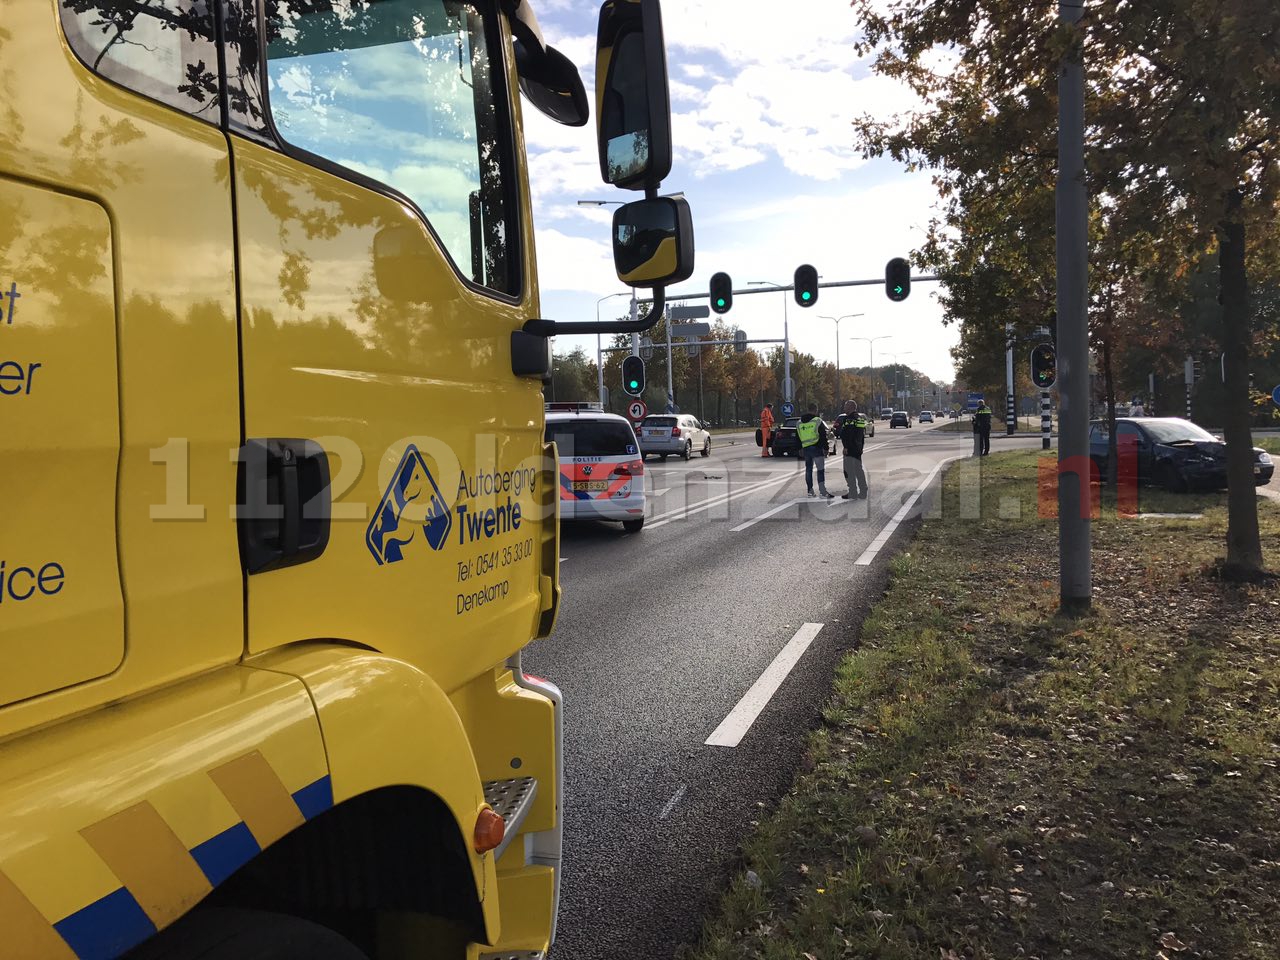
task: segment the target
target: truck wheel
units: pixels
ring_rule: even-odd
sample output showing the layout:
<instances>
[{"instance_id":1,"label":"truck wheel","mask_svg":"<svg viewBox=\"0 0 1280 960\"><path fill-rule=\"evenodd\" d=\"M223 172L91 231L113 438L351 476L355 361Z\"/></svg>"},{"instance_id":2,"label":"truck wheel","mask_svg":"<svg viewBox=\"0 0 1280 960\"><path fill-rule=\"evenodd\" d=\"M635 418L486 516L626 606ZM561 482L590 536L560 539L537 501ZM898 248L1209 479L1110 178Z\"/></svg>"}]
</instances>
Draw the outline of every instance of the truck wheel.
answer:
<instances>
[{"instance_id":1,"label":"truck wheel","mask_svg":"<svg viewBox=\"0 0 1280 960\"><path fill-rule=\"evenodd\" d=\"M235 908L209 908L195 910L125 956L125 960L368 960L367 956L342 936L326 927L290 915Z\"/></svg>"}]
</instances>

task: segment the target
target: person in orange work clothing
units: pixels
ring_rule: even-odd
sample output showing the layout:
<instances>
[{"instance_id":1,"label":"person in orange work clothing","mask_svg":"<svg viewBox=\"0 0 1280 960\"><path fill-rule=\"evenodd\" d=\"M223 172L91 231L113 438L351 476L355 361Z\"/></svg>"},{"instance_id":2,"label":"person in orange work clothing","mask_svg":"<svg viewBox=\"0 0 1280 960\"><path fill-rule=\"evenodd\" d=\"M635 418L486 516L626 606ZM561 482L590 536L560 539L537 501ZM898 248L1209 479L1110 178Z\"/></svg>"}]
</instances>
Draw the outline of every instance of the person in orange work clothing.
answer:
<instances>
[{"instance_id":1,"label":"person in orange work clothing","mask_svg":"<svg viewBox=\"0 0 1280 960\"><path fill-rule=\"evenodd\" d=\"M773 411L773 403L767 403L760 413L760 426L762 446L761 457L770 457L770 439L774 424Z\"/></svg>"}]
</instances>

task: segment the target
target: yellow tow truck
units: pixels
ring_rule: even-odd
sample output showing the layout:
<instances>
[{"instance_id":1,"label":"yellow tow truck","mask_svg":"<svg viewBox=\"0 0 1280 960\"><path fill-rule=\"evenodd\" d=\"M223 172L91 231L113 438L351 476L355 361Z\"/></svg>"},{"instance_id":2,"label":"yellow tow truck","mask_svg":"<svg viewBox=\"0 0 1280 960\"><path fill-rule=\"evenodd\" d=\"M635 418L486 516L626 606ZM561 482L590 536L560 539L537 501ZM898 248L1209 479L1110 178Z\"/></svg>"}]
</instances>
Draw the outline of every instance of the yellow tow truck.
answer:
<instances>
[{"instance_id":1,"label":"yellow tow truck","mask_svg":"<svg viewBox=\"0 0 1280 960\"><path fill-rule=\"evenodd\" d=\"M561 865L561 694L521 670L520 649L551 631L559 602L556 450L543 442L543 394L553 333L640 331L656 319L665 286L691 275L694 238L686 204L656 193L671 164L670 113L658 0L606 0L599 12L595 130L603 180L644 195L616 211L612 240L620 279L654 291L654 309L628 322L577 325L541 318L520 98L566 125L587 124L590 104L576 67L544 40L528 0L0 0L0 795L0 956L7 960L158 960L545 957L554 938Z\"/></svg>"}]
</instances>

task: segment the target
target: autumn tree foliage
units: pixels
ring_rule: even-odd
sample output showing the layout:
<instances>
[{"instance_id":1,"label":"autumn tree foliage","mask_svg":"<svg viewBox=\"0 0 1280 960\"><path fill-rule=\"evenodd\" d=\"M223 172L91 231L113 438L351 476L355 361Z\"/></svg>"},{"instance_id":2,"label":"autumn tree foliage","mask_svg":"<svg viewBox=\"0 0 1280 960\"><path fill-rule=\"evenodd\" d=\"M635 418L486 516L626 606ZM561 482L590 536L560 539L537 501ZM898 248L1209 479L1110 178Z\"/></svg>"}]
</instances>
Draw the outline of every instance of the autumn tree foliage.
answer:
<instances>
[{"instance_id":1,"label":"autumn tree foliage","mask_svg":"<svg viewBox=\"0 0 1280 960\"><path fill-rule=\"evenodd\" d=\"M888 120L860 117L855 132L869 155L890 155L912 168L931 169L943 198L943 209L919 255L945 278L947 317L963 325L960 374L971 379L986 358L971 348L990 342L992 327L1054 325L1053 183L1056 174L1057 72L1063 53L1078 43L1086 68L1086 160L1091 200L1091 325L1096 340L1114 345L1125 323L1124 342L1178 316L1177 300L1188 296L1194 270L1209 260L1216 265L1217 309L1211 337L1226 359L1222 423L1229 450L1229 522L1224 570L1248 578L1262 570L1251 453L1249 367L1257 343L1250 288L1275 282L1274 259L1280 190L1280 6L1272 0L1084 0L1083 17L1075 27L1058 23L1057 4L1022 0L852 0L866 31L860 54L875 53L875 71L908 82L924 102L920 111ZM1148 298L1167 307L1158 313L1141 306Z\"/></svg>"}]
</instances>

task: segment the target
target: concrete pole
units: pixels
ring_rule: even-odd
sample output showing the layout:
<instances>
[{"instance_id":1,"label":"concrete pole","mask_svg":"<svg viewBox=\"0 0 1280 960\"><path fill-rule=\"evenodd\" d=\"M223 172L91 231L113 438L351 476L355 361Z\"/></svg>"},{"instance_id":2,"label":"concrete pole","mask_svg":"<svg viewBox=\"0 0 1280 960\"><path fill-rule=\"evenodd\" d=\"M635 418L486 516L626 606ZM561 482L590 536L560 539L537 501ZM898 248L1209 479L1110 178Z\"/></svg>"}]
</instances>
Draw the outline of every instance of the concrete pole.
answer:
<instances>
[{"instance_id":1,"label":"concrete pole","mask_svg":"<svg viewBox=\"0 0 1280 960\"><path fill-rule=\"evenodd\" d=\"M1014 391L1014 332L1012 323L1006 323L1005 328L1006 350L1006 435L1013 435L1016 430L1016 413Z\"/></svg>"},{"instance_id":2,"label":"concrete pole","mask_svg":"<svg viewBox=\"0 0 1280 960\"><path fill-rule=\"evenodd\" d=\"M664 318L667 335L667 370L668 404L674 407L675 403L675 398L673 386L673 366L672 351L671 328L671 315L669 304L664 311Z\"/></svg>"},{"instance_id":3,"label":"concrete pole","mask_svg":"<svg viewBox=\"0 0 1280 960\"><path fill-rule=\"evenodd\" d=\"M787 297L787 293L784 289L784 339L784 401L788 402L792 401L791 391L792 387L790 371L789 326Z\"/></svg>"},{"instance_id":4,"label":"concrete pole","mask_svg":"<svg viewBox=\"0 0 1280 960\"><path fill-rule=\"evenodd\" d=\"M1060 565L1060 610L1072 616L1087 611L1091 605L1091 498L1088 438L1089 369L1087 312L1088 296L1087 196L1084 162L1084 75L1081 48L1068 51L1060 65L1058 85L1059 111L1058 152L1059 161L1056 188L1056 235L1058 363L1062 378L1060 387L1058 500ZM1059 20L1070 25L1080 22L1085 4L1079 0L1059 1Z\"/></svg>"}]
</instances>

